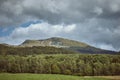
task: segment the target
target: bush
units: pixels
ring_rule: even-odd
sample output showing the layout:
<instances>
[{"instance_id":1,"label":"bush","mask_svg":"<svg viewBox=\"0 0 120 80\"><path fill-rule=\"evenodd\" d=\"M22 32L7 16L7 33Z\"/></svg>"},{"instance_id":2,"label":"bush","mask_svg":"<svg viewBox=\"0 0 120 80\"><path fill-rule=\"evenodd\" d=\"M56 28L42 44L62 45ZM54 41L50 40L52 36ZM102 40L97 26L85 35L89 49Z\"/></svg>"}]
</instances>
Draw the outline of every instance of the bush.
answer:
<instances>
[{"instance_id":1,"label":"bush","mask_svg":"<svg viewBox=\"0 0 120 80\"><path fill-rule=\"evenodd\" d=\"M58 64L53 64L51 67L52 73L55 74L60 74L61 72L60 68L56 65Z\"/></svg>"},{"instance_id":2,"label":"bush","mask_svg":"<svg viewBox=\"0 0 120 80\"><path fill-rule=\"evenodd\" d=\"M69 75L73 74L72 73L71 71L67 69L67 70L64 71L64 74Z\"/></svg>"}]
</instances>

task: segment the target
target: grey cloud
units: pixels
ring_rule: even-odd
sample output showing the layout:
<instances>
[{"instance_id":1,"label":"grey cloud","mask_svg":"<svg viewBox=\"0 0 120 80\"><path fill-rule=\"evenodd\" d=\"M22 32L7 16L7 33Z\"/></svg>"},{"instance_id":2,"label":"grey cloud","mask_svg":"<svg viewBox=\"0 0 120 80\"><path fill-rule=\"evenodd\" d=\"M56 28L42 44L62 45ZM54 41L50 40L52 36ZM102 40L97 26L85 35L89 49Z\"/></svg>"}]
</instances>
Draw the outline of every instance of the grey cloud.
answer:
<instances>
[{"instance_id":1,"label":"grey cloud","mask_svg":"<svg viewBox=\"0 0 120 80\"><path fill-rule=\"evenodd\" d=\"M49 23L50 24L54 25L56 24L58 25L62 23L67 24L76 24L77 26L76 31L71 34L71 36L66 34L59 34L60 36L69 38L76 39L80 41L86 42L95 46L100 47L100 44L111 45L114 49L119 50L120 48L119 39L120 41L120 0L0 0L0 26L19 26L19 25L28 21L37 20L42 20Z\"/></svg>"},{"instance_id":2,"label":"grey cloud","mask_svg":"<svg viewBox=\"0 0 120 80\"><path fill-rule=\"evenodd\" d=\"M84 23L82 23L78 25L80 27L74 32L78 32L75 34L80 37L76 37L76 39L81 40L84 42L86 42L91 45L98 47L100 47L100 44L105 45L111 45L113 48L113 50L120 50L120 43L119 45L120 37L120 27L119 25L114 27L115 26L111 25L116 23L110 21L109 23L108 21L109 25L105 22L101 20L95 19L90 19L90 20Z\"/></svg>"},{"instance_id":3,"label":"grey cloud","mask_svg":"<svg viewBox=\"0 0 120 80\"><path fill-rule=\"evenodd\" d=\"M6 19L3 24L0 22L2 25L3 26L7 24L10 25L8 24L14 25L16 23L22 24L22 21L28 21L26 20L29 16L31 21L33 18L38 19L40 19L48 22L54 24L62 23L66 23L70 24L71 23L75 23L84 22L86 20L94 17L106 19L119 19L120 17L120 8L119 10L120 5L120 1L118 0L90 0L92 1L86 0L43 0L45 1L41 0L7 0L5 1L1 0L0 9L0 16L3 16L3 20L7 18L8 18L8 22ZM101 9L101 12L98 10L95 11L96 7L98 9Z\"/></svg>"}]
</instances>

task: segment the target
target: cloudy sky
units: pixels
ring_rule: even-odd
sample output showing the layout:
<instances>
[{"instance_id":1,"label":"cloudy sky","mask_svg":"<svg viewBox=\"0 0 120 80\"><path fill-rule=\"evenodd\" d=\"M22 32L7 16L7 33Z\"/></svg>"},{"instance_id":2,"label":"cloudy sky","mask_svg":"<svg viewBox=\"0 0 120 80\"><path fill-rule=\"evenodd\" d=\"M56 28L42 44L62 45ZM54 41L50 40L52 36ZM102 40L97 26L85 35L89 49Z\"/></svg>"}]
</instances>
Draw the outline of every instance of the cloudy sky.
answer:
<instances>
[{"instance_id":1,"label":"cloudy sky","mask_svg":"<svg viewBox=\"0 0 120 80\"><path fill-rule=\"evenodd\" d=\"M62 37L75 40L81 41L89 44L96 47L111 50L116 50L116 51L120 50L120 4L120 0L0 0L0 43L17 44L21 44L24 40L29 39L43 39L51 37Z\"/></svg>"}]
</instances>

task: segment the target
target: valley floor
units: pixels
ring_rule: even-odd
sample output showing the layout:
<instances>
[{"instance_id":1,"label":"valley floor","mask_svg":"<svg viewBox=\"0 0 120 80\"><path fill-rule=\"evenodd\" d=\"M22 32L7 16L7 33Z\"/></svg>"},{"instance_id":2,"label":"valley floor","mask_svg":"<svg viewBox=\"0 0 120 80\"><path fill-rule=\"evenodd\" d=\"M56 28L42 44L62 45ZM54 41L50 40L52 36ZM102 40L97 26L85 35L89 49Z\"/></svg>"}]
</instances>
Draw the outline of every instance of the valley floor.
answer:
<instances>
[{"instance_id":1,"label":"valley floor","mask_svg":"<svg viewBox=\"0 0 120 80\"><path fill-rule=\"evenodd\" d=\"M120 76L98 76L101 78L105 78L113 80L120 80Z\"/></svg>"},{"instance_id":2,"label":"valley floor","mask_svg":"<svg viewBox=\"0 0 120 80\"><path fill-rule=\"evenodd\" d=\"M91 76L75 76L65 75L51 74L32 74L24 73L16 74L4 73L0 73L0 80L120 80L120 76L93 76L95 77Z\"/></svg>"}]
</instances>

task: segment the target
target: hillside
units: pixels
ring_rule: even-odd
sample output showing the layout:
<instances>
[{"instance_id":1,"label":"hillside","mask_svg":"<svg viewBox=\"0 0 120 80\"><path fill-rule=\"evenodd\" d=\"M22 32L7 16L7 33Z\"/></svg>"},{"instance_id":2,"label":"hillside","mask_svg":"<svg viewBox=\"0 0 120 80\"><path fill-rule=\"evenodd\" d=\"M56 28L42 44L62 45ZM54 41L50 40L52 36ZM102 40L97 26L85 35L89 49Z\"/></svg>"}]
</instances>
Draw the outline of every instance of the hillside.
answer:
<instances>
[{"instance_id":1,"label":"hillside","mask_svg":"<svg viewBox=\"0 0 120 80\"><path fill-rule=\"evenodd\" d=\"M72 54L76 53L76 52L68 50L61 48L51 47L53 46L49 47L51 46L40 46L26 47L14 46L10 46L2 44L0 44L0 55L29 55L42 54Z\"/></svg>"},{"instance_id":2,"label":"hillside","mask_svg":"<svg viewBox=\"0 0 120 80\"><path fill-rule=\"evenodd\" d=\"M51 38L40 40L27 40L23 42L20 46L22 47L26 47L41 46L47 46L52 47L50 46L58 48L62 48L73 51L81 53L86 53L97 54L101 53L99 54L114 54L117 52L107 50L103 50L103 49L96 48L85 43L72 40L61 38L57 37L53 37Z\"/></svg>"},{"instance_id":3,"label":"hillside","mask_svg":"<svg viewBox=\"0 0 120 80\"><path fill-rule=\"evenodd\" d=\"M97 48L96 48L85 43L80 42L72 40L62 38L54 37L52 38L50 38L42 40L28 40L24 41L21 45L16 46L5 44L0 44L0 54L18 54L22 55L31 54L67 54L78 53L82 53L87 54L85 53L92 54L116 54L117 52L106 50L101 49Z\"/></svg>"},{"instance_id":4,"label":"hillside","mask_svg":"<svg viewBox=\"0 0 120 80\"><path fill-rule=\"evenodd\" d=\"M48 46L61 47L69 47L74 46L85 47L90 46L84 43L72 40L61 38L57 37L53 37L51 38L40 40L27 40L23 42L20 46L28 47L37 46Z\"/></svg>"}]
</instances>

